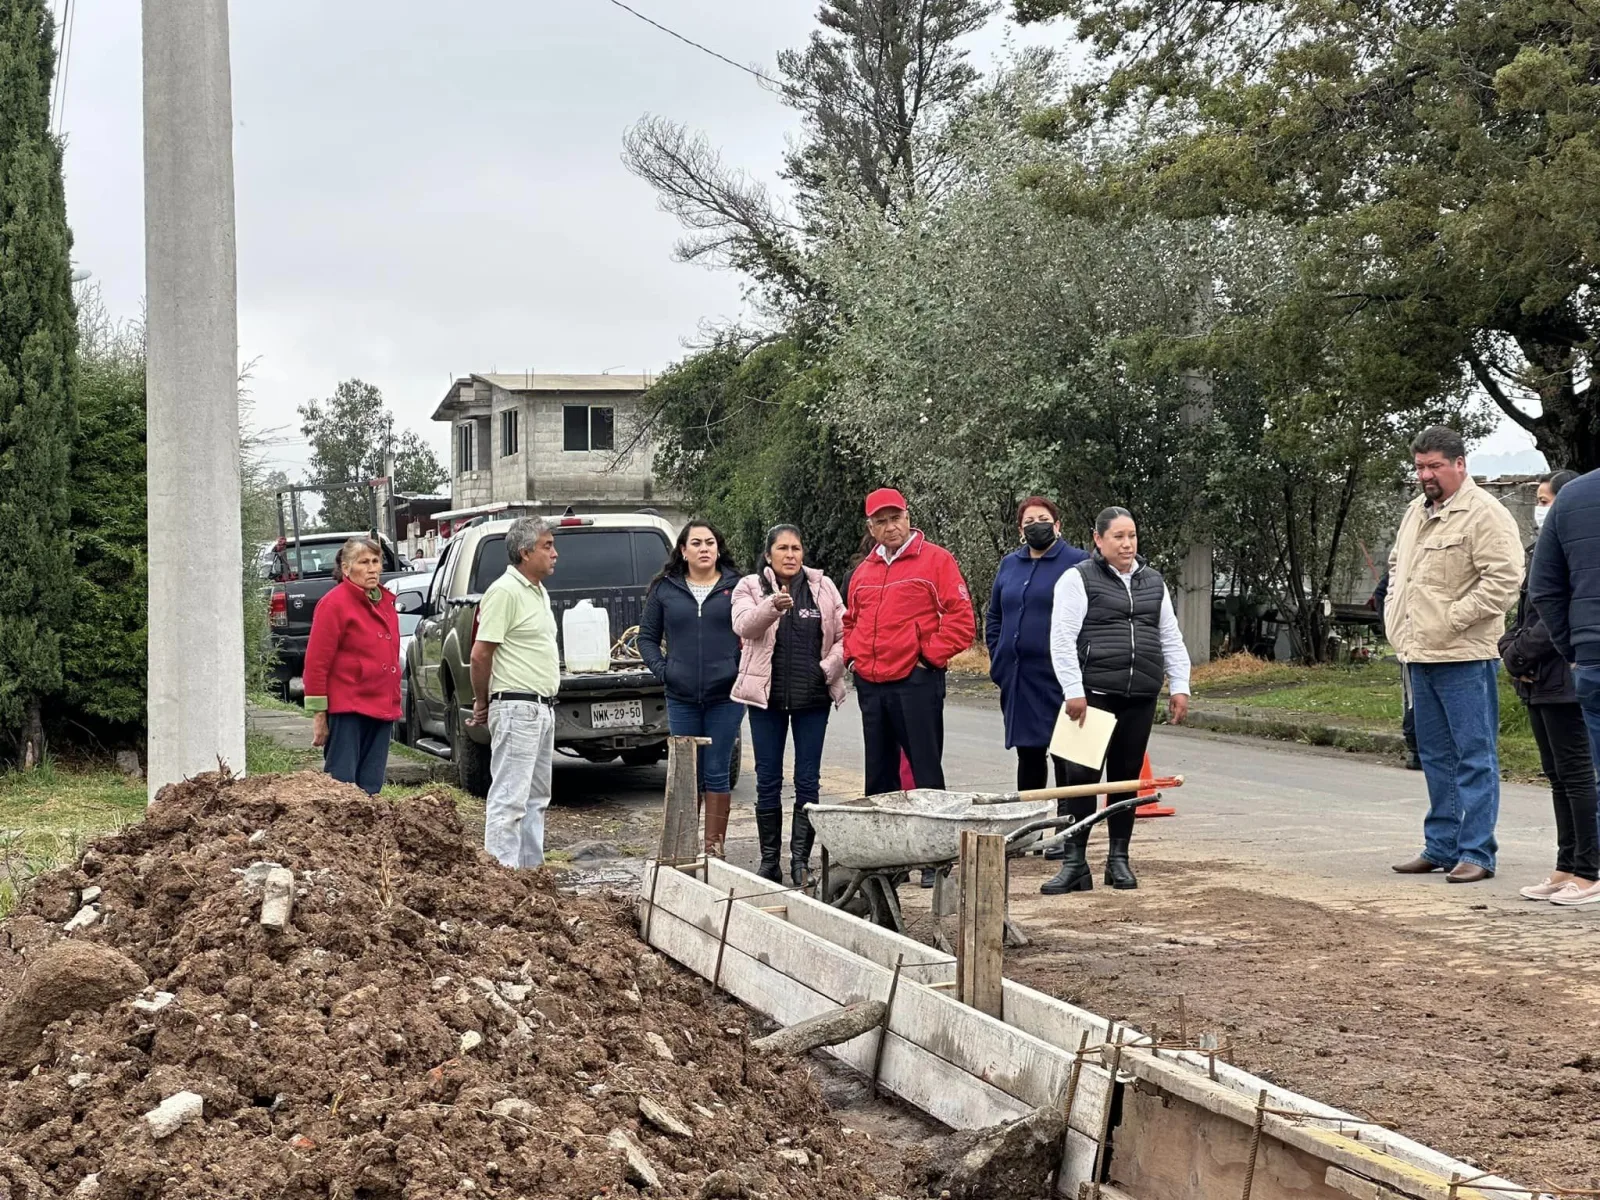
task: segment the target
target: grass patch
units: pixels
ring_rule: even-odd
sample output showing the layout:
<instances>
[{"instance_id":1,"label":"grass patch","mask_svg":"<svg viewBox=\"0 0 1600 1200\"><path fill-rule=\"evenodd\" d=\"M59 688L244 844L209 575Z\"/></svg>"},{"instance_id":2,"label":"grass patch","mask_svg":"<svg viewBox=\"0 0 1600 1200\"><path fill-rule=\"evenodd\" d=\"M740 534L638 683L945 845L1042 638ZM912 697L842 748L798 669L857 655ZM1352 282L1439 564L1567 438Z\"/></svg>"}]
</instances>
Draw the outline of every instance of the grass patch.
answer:
<instances>
[{"instance_id":1,"label":"grass patch","mask_svg":"<svg viewBox=\"0 0 1600 1200\"><path fill-rule=\"evenodd\" d=\"M247 693L246 700L248 706L277 711L306 715L302 706L284 700L278 697L265 692L253 691Z\"/></svg>"},{"instance_id":2,"label":"grass patch","mask_svg":"<svg viewBox=\"0 0 1600 1200\"><path fill-rule=\"evenodd\" d=\"M1276 737L1275 728L1300 730L1319 719L1351 735L1350 748L1359 749L1360 732L1399 734L1404 711L1399 664L1391 658L1366 664L1310 666L1267 662L1243 654L1200 666L1194 671L1195 695L1251 710L1259 710L1263 717L1280 718L1259 731ZM1542 770L1525 708L1503 672L1499 675L1500 705L1500 754L1502 773L1513 780L1538 780Z\"/></svg>"},{"instance_id":3,"label":"grass patch","mask_svg":"<svg viewBox=\"0 0 1600 1200\"><path fill-rule=\"evenodd\" d=\"M105 768L70 771L49 760L32 772L8 772L0 776L0 918L10 913L20 890L34 877L76 859L93 836L115 830L142 817L148 800L144 782Z\"/></svg>"},{"instance_id":4,"label":"grass patch","mask_svg":"<svg viewBox=\"0 0 1600 1200\"><path fill-rule=\"evenodd\" d=\"M291 773L312 766L321 766L322 754L320 749L310 747L300 748L285 747L269 736L252 730L246 733L246 759L247 773L251 775Z\"/></svg>"}]
</instances>

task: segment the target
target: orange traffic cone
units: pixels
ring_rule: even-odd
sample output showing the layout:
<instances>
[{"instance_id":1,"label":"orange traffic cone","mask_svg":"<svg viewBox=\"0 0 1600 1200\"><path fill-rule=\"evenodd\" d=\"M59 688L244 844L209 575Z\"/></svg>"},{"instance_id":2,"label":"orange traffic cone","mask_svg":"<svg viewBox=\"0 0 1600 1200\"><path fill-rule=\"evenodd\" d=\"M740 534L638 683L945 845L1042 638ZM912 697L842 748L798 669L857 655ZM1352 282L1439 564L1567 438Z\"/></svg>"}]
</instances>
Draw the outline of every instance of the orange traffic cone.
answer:
<instances>
[{"instance_id":1,"label":"orange traffic cone","mask_svg":"<svg viewBox=\"0 0 1600 1200\"><path fill-rule=\"evenodd\" d=\"M1141 797L1154 797L1158 795L1157 789L1153 786L1154 776L1149 756L1146 754L1143 761L1140 778L1142 786L1137 794ZM1135 809L1135 818L1159 817L1175 815L1176 809L1161 805L1153 801L1139 806Z\"/></svg>"}]
</instances>

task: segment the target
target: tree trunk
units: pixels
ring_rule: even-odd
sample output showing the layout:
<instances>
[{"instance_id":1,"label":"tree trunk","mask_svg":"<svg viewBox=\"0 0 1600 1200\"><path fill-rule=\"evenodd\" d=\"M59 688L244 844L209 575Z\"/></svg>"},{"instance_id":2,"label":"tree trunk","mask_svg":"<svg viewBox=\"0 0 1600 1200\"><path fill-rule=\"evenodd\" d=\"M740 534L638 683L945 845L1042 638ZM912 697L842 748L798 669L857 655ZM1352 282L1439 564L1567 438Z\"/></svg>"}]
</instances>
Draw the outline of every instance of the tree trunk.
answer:
<instances>
[{"instance_id":1,"label":"tree trunk","mask_svg":"<svg viewBox=\"0 0 1600 1200\"><path fill-rule=\"evenodd\" d=\"M29 697L19 737L19 762L23 770L31 770L42 763L45 753L45 739L40 704L37 697Z\"/></svg>"}]
</instances>

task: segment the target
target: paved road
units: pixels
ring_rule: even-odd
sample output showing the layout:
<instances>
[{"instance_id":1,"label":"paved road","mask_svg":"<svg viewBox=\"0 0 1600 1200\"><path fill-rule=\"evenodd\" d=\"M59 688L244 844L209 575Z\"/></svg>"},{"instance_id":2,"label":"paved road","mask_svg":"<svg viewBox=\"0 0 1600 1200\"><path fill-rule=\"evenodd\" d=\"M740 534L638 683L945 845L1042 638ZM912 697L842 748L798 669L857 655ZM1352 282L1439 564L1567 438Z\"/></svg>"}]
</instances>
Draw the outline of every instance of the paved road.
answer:
<instances>
[{"instance_id":1,"label":"paved road","mask_svg":"<svg viewBox=\"0 0 1600 1200\"><path fill-rule=\"evenodd\" d=\"M1250 738L1161 727L1152 736L1152 760L1157 774L1184 774L1189 783L1171 798L1179 816L1139 822L1135 852L1162 857L1194 855L1212 861L1261 864L1281 873L1319 877L1318 895L1347 885L1352 896L1403 893L1441 896L1441 879L1405 880L1387 869L1418 850L1426 794L1422 775L1343 752ZM1516 902L1515 889L1542 876L1553 859L1554 825L1548 792L1535 786L1503 785L1500 823L1500 875L1488 884L1448 889L1452 904L1458 900ZM624 815L646 829L660 808L662 770L596 766L558 759L555 784L558 802L569 819L558 824L577 832L587 812ZM1014 784L1014 755L1004 749L1000 713L987 697L952 697L946 713L946 777L951 788L997 790ZM831 720L822 776L824 797L854 796L862 787L860 722L852 698ZM752 857L754 772L746 736L743 777L735 791L735 819L730 829L735 857ZM595 831L639 845L654 840L648 832Z\"/></svg>"},{"instance_id":2,"label":"paved road","mask_svg":"<svg viewBox=\"0 0 1600 1200\"><path fill-rule=\"evenodd\" d=\"M1151 757L1157 775L1184 774L1187 785L1170 798L1178 817L1140 821L1136 838L1150 840L1152 852L1167 856L1189 846L1203 858L1253 861L1356 883L1404 883L1387 868L1419 851L1426 790L1422 775L1349 753L1265 740L1159 727L1152 736ZM1550 800L1544 788L1507 784L1502 787L1499 876L1488 884L1450 890L1509 897L1552 865L1555 833ZM948 787L994 789L1014 785L1014 753L1004 750L1000 713L992 702L961 698L947 706L945 763ZM831 721L824 773L825 792L856 795L861 782L860 720L849 703Z\"/></svg>"}]
</instances>

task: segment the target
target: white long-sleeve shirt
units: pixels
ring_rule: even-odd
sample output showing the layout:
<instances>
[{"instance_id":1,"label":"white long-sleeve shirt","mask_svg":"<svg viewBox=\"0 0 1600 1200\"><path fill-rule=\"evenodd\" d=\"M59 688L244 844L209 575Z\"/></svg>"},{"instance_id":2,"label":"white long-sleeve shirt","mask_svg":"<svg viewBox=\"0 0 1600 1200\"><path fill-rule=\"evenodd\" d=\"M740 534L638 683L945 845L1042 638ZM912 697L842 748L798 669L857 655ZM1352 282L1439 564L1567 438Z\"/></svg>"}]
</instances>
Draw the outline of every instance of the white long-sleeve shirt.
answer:
<instances>
[{"instance_id":1,"label":"white long-sleeve shirt","mask_svg":"<svg viewBox=\"0 0 1600 1200\"><path fill-rule=\"evenodd\" d=\"M1074 568L1064 572L1054 587L1050 640L1052 660L1056 676L1066 699L1084 698L1085 694L1079 657L1078 640L1088 608L1087 596L1080 571ZM1190 690L1190 662L1169 592L1164 584L1159 626L1164 669L1168 678L1170 694L1188 694ZM1131 596L1131 581L1133 572L1123 573L1112 568Z\"/></svg>"}]
</instances>

